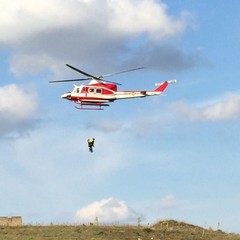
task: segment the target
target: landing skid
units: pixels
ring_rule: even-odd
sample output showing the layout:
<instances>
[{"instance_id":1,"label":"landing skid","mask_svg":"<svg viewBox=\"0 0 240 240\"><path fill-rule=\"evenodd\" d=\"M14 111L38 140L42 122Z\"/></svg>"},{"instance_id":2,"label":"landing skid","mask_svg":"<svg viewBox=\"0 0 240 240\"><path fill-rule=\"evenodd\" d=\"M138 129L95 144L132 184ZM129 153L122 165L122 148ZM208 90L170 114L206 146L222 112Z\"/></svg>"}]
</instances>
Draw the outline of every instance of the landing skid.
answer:
<instances>
[{"instance_id":1,"label":"landing skid","mask_svg":"<svg viewBox=\"0 0 240 240\"><path fill-rule=\"evenodd\" d=\"M104 110L104 109L100 107L102 106L100 106L97 108L83 107L82 105L81 107L75 106L76 109L81 110Z\"/></svg>"},{"instance_id":2,"label":"landing skid","mask_svg":"<svg viewBox=\"0 0 240 240\"><path fill-rule=\"evenodd\" d=\"M96 104L86 103L82 104L84 103L79 103L80 106L75 106L76 109L81 110L105 110L101 107L108 106L110 105L108 104Z\"/></svg>"}]
</instances>

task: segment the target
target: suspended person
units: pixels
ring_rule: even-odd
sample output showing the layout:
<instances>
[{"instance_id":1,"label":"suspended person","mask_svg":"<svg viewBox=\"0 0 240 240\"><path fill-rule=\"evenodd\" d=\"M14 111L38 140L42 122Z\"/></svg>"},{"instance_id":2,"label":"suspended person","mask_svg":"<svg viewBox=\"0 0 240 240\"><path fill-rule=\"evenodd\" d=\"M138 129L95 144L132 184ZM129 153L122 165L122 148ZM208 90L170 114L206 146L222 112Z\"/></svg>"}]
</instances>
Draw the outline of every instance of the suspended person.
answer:
<instances>
[{"instance_id":1,"label":"suspended person","mask_svg":"<svg viewBox=\"0 0 240 240\"><path fill-rule=\"evenodd\" d=\"M86 141L88 142L89 151L92 152L93 152L93 150L95 138L90 138Z\"/></svg>"}]
</instances>

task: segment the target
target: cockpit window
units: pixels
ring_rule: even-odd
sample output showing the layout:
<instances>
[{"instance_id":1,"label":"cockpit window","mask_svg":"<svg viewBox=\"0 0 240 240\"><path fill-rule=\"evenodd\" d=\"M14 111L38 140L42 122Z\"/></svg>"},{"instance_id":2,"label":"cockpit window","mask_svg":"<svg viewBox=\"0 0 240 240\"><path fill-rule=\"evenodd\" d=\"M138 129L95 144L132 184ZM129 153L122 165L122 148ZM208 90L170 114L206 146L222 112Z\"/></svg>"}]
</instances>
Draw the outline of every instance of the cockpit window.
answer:
<instances>
[{"instance_id":1,"label":"cockpit window","mask_svg":"<svg viewBox=\"0 0 240 240\"><path fill-rule=\"evenodd\" d=\"M79 87L78 87L74 89L74 93L80 93L81 91Z\"/></svg>"}]
</instances>

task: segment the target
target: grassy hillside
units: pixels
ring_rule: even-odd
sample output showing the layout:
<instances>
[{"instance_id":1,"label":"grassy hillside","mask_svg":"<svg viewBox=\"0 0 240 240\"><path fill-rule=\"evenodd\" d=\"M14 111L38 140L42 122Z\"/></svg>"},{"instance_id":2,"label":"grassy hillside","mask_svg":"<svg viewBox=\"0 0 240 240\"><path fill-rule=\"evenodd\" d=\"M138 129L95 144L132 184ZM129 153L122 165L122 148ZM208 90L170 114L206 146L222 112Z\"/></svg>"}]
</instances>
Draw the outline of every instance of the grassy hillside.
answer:
<instances>
[{"instance_id":1,"label":"grassy hillside","mask_svg":"<svg viewBox=\"0 0 240 240\"><path fill-rule=\"evenodd\" d=\"M0 227L0 240L45 240L43 239L52 240L120 240L122 239L131 240L193 240L240 240L240 235L236 234L227 234L221 231L213 231L189 224L172 220L168 221L160 222L150 227L136 226L94 226L92 225L88 226L84 225L74 226L57 225L49 226L31 226L9 227Z\"/></svg>"}]
</instances>

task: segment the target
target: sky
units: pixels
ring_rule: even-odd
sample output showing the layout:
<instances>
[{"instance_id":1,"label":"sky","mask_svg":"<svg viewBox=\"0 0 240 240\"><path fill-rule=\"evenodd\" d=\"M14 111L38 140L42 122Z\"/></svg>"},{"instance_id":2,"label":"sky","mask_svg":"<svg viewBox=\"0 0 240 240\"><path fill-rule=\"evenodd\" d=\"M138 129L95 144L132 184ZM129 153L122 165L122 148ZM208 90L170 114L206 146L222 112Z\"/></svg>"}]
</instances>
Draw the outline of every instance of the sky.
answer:
<instances>
[{"instance_id":1,"label":"sky","mask_svg":"<svg viewBox=\"0 0 240 240\"><path fill-rule=\"evenodd\" d=\"M223 231L240 233L240 206L239 144L240 140L240 67L239 53L240 49L240 2L236 0L124 0L120 1L114 0L0 0L0 80L0 216L22 216L25 224L77 224L94 222L97 218L100 224L137 224L140 218L142 224L153 224L162 219L173 219L215 229L219 226ZM118 90L151 90L155 88L155 83L177 78L177 83L168 86L163 96L117 101L102 111L82 111L75 109L73 104L59 96L73 89L73 83L49 84L51 80L85 77L66 67L67 63L97 76L143 66L144 69L110 77L109 80L123 83ZM87 140L90 136L96 139L93 154L88 151Z\"/></svg>"}]
</instances>

